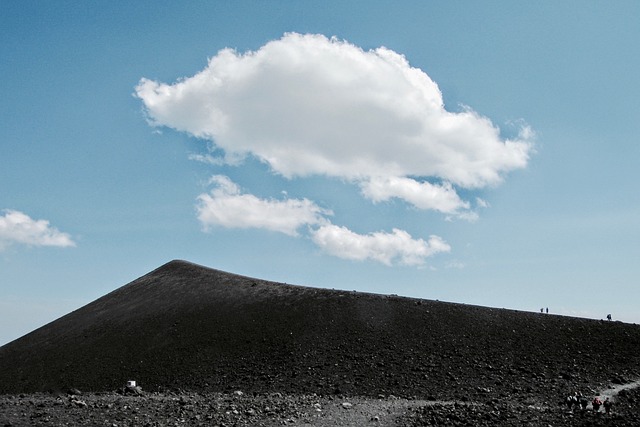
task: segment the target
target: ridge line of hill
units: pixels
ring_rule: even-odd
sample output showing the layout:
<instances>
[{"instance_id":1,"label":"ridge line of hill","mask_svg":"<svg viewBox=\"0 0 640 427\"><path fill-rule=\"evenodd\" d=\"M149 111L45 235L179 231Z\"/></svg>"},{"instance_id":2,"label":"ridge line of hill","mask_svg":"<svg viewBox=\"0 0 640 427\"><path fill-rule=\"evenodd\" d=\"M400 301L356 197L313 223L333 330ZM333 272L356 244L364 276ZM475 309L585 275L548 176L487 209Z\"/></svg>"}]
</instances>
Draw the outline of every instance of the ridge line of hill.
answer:
<instances>
[{"instance_id":1,"label":"ridge line of hill","mask_svg":"<svg viewBox=\"0 0 640 427\"><path fill-rule=\"evenodd\" d=\"M274 392L302 394L377 396L381 394L440 400L482 400L507 395L526 401L533 396L562 395L568 390L593 390L593 385L640 377L640 327L633 325L395 296L292 285L237 275L176 259L66 315L0 348L0 394L67 389L73 387L89 391L113 391L132 379L151 392L167 390ZM592 360L607 361L594 370Z\"/></svg>"}]
</instances>

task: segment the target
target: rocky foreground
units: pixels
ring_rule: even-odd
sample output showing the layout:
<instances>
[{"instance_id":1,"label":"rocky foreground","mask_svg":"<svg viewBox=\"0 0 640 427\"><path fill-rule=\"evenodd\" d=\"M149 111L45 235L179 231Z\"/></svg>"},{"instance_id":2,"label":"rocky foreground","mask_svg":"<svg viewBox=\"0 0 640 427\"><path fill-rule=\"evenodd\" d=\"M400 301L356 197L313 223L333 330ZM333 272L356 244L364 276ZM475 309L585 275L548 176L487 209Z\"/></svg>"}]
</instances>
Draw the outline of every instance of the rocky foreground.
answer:
<instances>
[{"instance_id":1,"label":"rocky foreground","mask_svg":"<svg viewBox=\"0 0 640 427\"><path fill-rule=\"evenodd\" d=\"M432 401L381 395L376 398L365 397L265 394L246 394L241 391L230 393L142 393L138 395L127 395L120 393L83 393L77 390L64 394L35 393L0 397L0 426L105 426L109 427L132 426L357 426L365 425L376 426L610 426L640 426L640 388L633 388L616 394L613 412L574 409L570 410L561 402L562 396L552 396L556 399L545 406L527 405L508 399L492 398L485 402L453 401Z\"/></svg>"}]
</instances>

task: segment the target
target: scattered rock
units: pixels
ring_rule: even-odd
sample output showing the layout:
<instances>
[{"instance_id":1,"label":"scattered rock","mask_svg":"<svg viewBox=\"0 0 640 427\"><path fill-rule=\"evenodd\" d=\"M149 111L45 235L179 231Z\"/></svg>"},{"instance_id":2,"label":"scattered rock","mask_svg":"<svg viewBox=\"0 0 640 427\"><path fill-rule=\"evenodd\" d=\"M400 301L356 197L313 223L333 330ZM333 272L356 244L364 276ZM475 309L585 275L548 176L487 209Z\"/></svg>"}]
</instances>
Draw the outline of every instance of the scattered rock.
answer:
<instances>
[{"instance_id":1,"label":"scattered rock","mask_svg":"<svg viewBox=\"0 0 640 427\"><path fill-rule=\"evenodd\" d=\"M529 425L544 426L577 425L627 427L640 425L640 387L619 392L613 414L608 416L603 413L596 414L591 411L567 412L565 407L554 405L519 403L517 399L492 399L484 403L473 401L466 403L396 398L388 399L351 397L348 401L336 402L332 396L272 394L245 394L238 396L234 393L205 393L199 394L149 393L145 400L113 393L84 393L83 398L69 397L67 406L54 405L60 397L47 394L24 395L24 397L0 395L0 426L47 425L67 425L88 426L97 424L110 426L145 425L202 425L243 427L257 425L359 426L369 423L382 426L401 425L407 427L423 427L437 425L489 427L499 425Z\"/></svg>"},{"instance_id":2,"label":"scattered rock","mask_svg":"<svg viewBox=\"0 0 640 427\"><path fill-rule=\"evenodd\" d=\"M142 395L143 393L141 386L134 386L126 385L123 390L123 394L128 395Z\"/></svg>"},{"instance_id":3,"label":"scattered rock","mask_svg":"<svg viewBox=\"0 0 640 427\"><path fill-rule=\"evenodd\" d=\"M73 397L70 398L70 403L78 407L87 407L87 403L85 401L77 399L74 395Z\"/></svg>"}]
</instances>

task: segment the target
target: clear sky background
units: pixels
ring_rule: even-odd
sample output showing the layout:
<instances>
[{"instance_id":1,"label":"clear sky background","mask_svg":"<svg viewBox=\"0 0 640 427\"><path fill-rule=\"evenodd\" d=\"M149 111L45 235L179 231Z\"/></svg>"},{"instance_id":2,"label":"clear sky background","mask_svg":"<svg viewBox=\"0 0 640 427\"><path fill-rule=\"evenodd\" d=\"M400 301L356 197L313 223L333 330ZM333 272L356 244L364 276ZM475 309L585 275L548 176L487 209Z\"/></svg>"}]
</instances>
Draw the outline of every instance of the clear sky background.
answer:
<instances>
[{"instance_id":1,"label":"clear sky background","mask_svg":"<svg viewBox=\"0 0 640 427\"><path fill-rule=\"evenodd\" d=\"M247 1L221 2L1 1L0 14L0 344L11 341L177 258L230 272L294 284L399 295L529 311L549 307L550 313L600 319L611 313L616 320L640 323L640 141L640 3L635 1L439 2L373 2Z\"/></svg>"}]
</instances>

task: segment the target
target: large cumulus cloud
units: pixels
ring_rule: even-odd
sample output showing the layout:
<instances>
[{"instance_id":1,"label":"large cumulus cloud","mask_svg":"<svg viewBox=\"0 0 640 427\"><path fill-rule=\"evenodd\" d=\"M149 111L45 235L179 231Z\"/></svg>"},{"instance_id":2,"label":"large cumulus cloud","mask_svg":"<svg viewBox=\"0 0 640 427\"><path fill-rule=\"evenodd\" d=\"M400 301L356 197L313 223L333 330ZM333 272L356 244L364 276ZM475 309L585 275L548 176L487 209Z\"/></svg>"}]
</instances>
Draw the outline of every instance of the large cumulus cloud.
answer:
<instances>
[{"instance_id":1,"label":"large cumulus cloud","mask_svg":"<svg viewBox=\"0 0 640 427\"><path fill-rule=\"evenodd\" d=\"M347 42L321 35L289 33L253 52L241 53L226 48L210 59L206 68L195 75L169 84L142 78L136 88L136 95L143 101L149 121L155 126L166 126L209 141L226 162L239 162L244 156L253 156L268 165L272 171L288 178L317 175L342 178L359 186L363 196L375 202L398 198L419 209L440 211L452 217L471 219L476 218L473 205L459 196L458 189L478 189L499 184L509 172L526 166L532 149L531 130L524 125L518 137L511 139L502 138L499 129L487 118L467 107L458 112L446 111L438 85L423 71L410 65L404 56L383 47L367 51Z\"/></svg>"}]
</instances>

